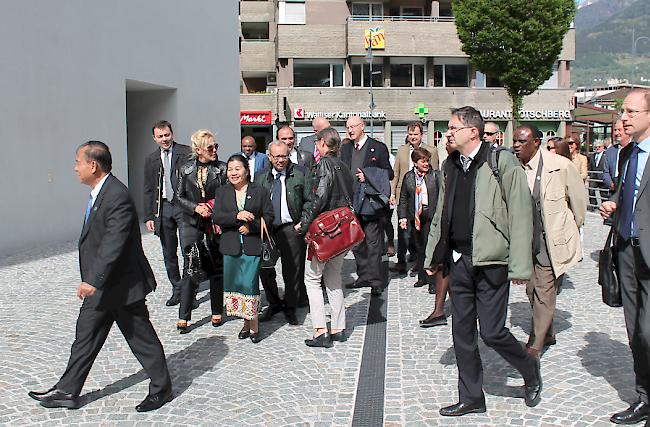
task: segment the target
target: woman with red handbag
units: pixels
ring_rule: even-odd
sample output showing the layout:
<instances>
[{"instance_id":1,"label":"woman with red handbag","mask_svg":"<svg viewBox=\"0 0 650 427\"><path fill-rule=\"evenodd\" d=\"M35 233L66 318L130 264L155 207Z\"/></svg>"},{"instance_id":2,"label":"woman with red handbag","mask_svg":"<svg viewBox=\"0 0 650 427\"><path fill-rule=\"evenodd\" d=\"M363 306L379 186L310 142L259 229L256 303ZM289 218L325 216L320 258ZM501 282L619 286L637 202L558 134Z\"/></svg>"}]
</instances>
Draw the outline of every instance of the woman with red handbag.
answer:
<instances>
[{"instance_id":1,"label":"woman with red handbag","mask_svg":"<svg viewBox=\"0 0 650 427\"><path fill-rule=\"evenodd\" d=\"M345 319L344 298L341 277L341 269L345 252L321 263L314 254L308 252L305 268L305 284L309 301L312 322L315 332L312 338L305 340L306 345L313 347L332 347L334 340L342 342L346 340L345 333ZM349 169L338 157L341 142L338 132L330 127L322 130L317 133L316 147L320 155L320 160L314 170L314 191L311 204L303 214L301 222L294 227L301 235L305 235L318 215L324 212L351 205L344 194L353 194L353 176ZM321 277L326 288L331 310L331 331L327 329L324 300L321 287Z\"/></svg>"},{"instance_id":2,"label":"woman with red handbag","mask_svg":"<svg viewBox=\"0 0 650 427\"><path fill-rule=\"evenodd\" d=\"M192 309L195 303L196 290L199 284L193 282L188 273L189 261L189 248L203 239L206 229L212 225L210 219L215 190L226 182L226 163L217 160L217 153L218 145L215 141L212 133L207 130L199 130L191 136L192 146L193 151L187 164L181 168L178 186L175 193L175 203L183 212L183 219L181 231L183 245L184 263L183 278L181 282L181 298L179 310L179 319L177 327L182 333L187 331ZM216 277L209 278L212 315L212 325L216 327L222 324L223 302L223 283Z\"/></svg>"}]
</instances>

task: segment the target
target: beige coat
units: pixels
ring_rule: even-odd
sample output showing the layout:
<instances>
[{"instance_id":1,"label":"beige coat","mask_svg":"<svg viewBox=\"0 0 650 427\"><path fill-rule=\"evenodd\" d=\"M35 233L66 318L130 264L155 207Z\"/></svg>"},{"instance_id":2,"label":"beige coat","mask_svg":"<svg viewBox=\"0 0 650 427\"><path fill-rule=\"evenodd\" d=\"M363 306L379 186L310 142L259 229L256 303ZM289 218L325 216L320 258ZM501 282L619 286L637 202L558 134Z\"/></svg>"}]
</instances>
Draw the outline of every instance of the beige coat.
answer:
<instances>
[{"instance_id":1,"label":"beige coat","mask_svg":"<svg viewBox=\"0 0 650 427\"><path fill-rule=\"evenodd\" d=\"M394 178L391 182L391 194L396 196L396 201L399 201L400 193L401 188L404 176L409 170L413 169L413 164L411 159L410 144L406 143L398 148L395 158L395 163L393 167L394 173ZM421 143L420 147L427 149L431 153L430 166L431 169L435 170L439 169L438 156L436 148L427 144Z\"/></svg>"},{"instance_id":2,"label":"beige coat","mask_svg":"<svg viewBox=\"0 0 650 427\"><path fill-rule=\"evenodd\" d=\"M549 256L556 278L582 259L582 251L579 228L583 224L587 206L587 192L580 174L574 163L564 157L552 153L545 150L540 150L543 161L540 192L541 210L542 218Z\"/></svg>"},{"instance_id":3,"label":"beige coat","mask_svg":"<svg viewBox=\"0 0 650 427\"><path fill-rule=\"evenodd\" d=\"M586 185L587 180L588 176L588 161L587 157L579 153L576 153L572 160L573 163L576 167L583 181L583 185Z\"/></svg>"}]
</instances>

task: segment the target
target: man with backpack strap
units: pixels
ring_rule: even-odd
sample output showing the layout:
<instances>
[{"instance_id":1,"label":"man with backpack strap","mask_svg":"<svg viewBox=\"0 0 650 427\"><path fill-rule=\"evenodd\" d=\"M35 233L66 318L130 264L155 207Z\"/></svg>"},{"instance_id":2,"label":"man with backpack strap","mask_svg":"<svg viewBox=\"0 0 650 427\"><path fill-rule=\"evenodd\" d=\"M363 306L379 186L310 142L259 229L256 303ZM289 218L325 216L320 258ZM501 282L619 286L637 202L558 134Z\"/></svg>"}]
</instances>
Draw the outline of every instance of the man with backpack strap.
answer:
<instances>
[{"instance_id":1,"label":"man with backpack strap","mask_svg":"<svg viewBox=\"0 0 650 427\"><path fill-rule=\"evenodd\" d=\"M541 398L542 382L539 359L527 353L505 326L508 304L509 282L526 283L532 274L531 246L533 230L531 197L525 174L516 158L506 150L500 150L496 160L498 175L494 173L487 161L494 148L482 141L484 123L480 113L472 107L463 107L451 111L446 137L457 150L450 155L443 171L442 198L437 205L442 207L441 219L430 231L425 262L431 273L441 265L449 273L454 345L459 373L459 403L440 409L442 416L459 416L475 412L486 412L485 399L482 388L483 372L478 346L477 318L481 327L481 335L485 344L493 348L519 371L524 379L524 396L527 406L536 406Z\"/></svg>"}]
</instances>

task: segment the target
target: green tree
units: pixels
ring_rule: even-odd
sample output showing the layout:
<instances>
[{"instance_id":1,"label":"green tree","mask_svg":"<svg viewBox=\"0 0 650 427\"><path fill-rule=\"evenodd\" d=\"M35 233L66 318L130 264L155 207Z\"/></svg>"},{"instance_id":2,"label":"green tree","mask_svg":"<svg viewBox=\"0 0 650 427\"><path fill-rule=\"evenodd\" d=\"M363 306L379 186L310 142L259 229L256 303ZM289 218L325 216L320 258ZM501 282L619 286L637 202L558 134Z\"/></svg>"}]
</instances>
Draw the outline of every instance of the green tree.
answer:
<instances>
[{"instance_id":1,"label":"green tree","mask_svg":"<svg viewBox=\"0 0 650 427\"><path fill-rule=\"evenodd\" d=\"M573 0L456 0L452 4L453 12L463 51L470 56L469 60L481 73L498 78L506 89L512 102L512 112L516 125L523 103L523 97L536 91L538 87L551 77L553 66L557 60L562 49L564 36L569 29L577 9Z\"/></svg>"}]
</instances>

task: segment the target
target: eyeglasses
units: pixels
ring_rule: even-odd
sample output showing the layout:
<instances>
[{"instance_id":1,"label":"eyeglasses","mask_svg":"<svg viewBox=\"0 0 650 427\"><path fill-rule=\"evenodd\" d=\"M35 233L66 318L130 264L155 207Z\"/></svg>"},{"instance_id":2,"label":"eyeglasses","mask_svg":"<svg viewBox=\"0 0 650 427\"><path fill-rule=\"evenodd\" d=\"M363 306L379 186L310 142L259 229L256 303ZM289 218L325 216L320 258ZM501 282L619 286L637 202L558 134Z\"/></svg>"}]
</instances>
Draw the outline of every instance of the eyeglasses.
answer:
<instances>
[{"instance_id":1,"label":"eyeglasses","mask_svg":"<svg viewBox=\"0 0 650 427\"><path fill-rule=\"evenodd\" d=\"M218 146L218 144L214 144L216 145L209 145L205 147L205 150L208 151L217 150Z\"/></svg>"},{"instance_id":2,"label":"eyeglasses","mask_svg":"<svg viewBox=\"0 0 650 427\"><path fill-rule=\"evenodd\" d=\"M281 160L285 160L289 158L289 156L287 155L276 155L278 156L271 155L274 159Z\"/></svg>"},{"instance_id":3,"label":"eyeglasses","mask_svg":"<svg viewBox=\"0 0 650 427\"><path fill-rule=\"evenodd\" d=\"M484 134L489 136L493 136L497 134L497 132L484 132Z\"/></svg>"},{"instance_id":4,"label":"eyeglasses","mask_svg":"<svg viewBox=\"0 0 650 427\"><path fill-rule=\"evenodd\" d=\"M292 136L293 137L288 137L280 138L280 140L286 141L290 140L294 140L296 138Z\"/></svg>"},{"instance_id":5,"label":"eyeglasses","mask_svg":"<svg viewBox=\"0 0 650 427\"><path fill-rule=\"evenodd\" d=\"M628 117L633 118L637 116L643 112L647 112L650 111L650 110L635 110L627 108L626 108L619 110L619 114L622 116L627 113Z\"/></svg>"},{"instance_id":6,"label":"eyeglasses","mask_svg":"<svg viewBox=\"0 0 650 427\"><path fill-rule=\"evenodd\" d=\"M547 146L547 149L548 151L555 150L555 146L549 146L551 145Z\"/></svg>"},{"instance_id":7,"label":"eyeglasses","mask_svg":"<svg viewBox=\"0 0 650 427\"><path fill-rule=\"evenodd\" d=\"M357 127L361 125L361 123L356 123L358 124L347 126L346 127L346 128L348 131Z\"/></svg>"},{"instance_id":8,"label":"eyeglasses","mask_svg":"<svg viewBox=\"0 0 650 427\"><path fill-rule=\"evenodd\" d=\"M465 129L472 128L471 126L467 126L459 127L451 126L447 128L447 131L452 133L454 134L459 130Z\"/></svg>"}]
</instances>

